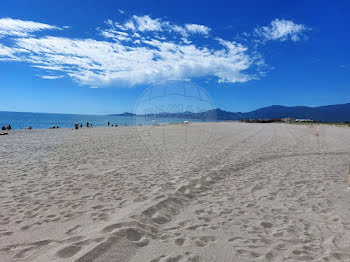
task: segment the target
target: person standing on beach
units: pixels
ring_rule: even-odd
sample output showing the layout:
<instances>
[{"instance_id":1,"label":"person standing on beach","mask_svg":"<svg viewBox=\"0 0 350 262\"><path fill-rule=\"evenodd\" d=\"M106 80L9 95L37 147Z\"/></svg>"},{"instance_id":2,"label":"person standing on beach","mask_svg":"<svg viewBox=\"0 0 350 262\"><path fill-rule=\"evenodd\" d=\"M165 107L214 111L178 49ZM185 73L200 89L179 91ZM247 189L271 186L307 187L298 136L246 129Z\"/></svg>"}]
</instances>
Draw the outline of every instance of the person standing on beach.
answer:
<instances>
[{"instance_id":1,"label":"person standing on beach","mask_svg":"<svg viewBox=\"0 0 350 262\"><path fill-rule=\"evenodd\" d=\"M12 128L10 124L7 126L7 130L11 130Z\"/></svg>"},{"instance_id":2,"label":"person standing on beach","mask_svg":"<svg viewBox=\"0 0 350 262\"><path fill-rule=\"evenodd\" d=\"M107 125L108 123L108 128L110 126L110 122L108 121Z\"/></svg>"},{"instance_id":3,"label":"person standing on beach","mask_svg":"<svg viewBox=\"0 0 350 262\"><path fill-rule=\"evenodd\" d=\"M86 123L87 129L90 125L89 122Z\"/></svg>"}]
</instances>

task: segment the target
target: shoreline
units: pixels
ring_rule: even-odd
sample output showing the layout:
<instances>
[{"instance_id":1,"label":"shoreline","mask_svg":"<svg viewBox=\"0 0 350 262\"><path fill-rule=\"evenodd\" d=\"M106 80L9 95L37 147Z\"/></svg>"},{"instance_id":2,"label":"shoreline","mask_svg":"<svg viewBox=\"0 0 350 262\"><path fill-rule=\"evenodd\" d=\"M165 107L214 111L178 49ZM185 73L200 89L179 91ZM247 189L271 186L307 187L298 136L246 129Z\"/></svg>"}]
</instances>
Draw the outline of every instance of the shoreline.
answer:
<instances>
[{"instance_id":1,"label":"shoreline","mask_svg":"<svg viewBox=\"0 0 350 262\"><path fill-rule=\"evenodd\" d=\"M319 122L279 122L263 123L259 123L251 122L252 123L236 120L219 120L217 121L195 121L193 122L189 121L189 124L204 123L235 123L256 124L260 124L264 125L269 124L279 124L307 126L311 126L316 125L325 126L348 127L350 127L350 124L348 123L329 122L325 123ZM105 125L105 126L100 125L96 125L96 126L89 127L83 126L82 128L76 129L73 127L69 127L49 128L51 127L46 128L42 128L24 129L26 128L18 129L4 130L0 130L0 133L13 133L14 131L18 131L20 130L30 132L30 131L47 130L58 130L56 129L71 130L91 129L100 128L106 128L139 127L136 125L127 125L110 126ZM158 126L173 125L177 125L183 123L181 122L173 122L169 123L161 123L157 124ZM143 126L151 126L156 124L149 124L147 125L140 125Z\"/></svg>"}]
</instances>

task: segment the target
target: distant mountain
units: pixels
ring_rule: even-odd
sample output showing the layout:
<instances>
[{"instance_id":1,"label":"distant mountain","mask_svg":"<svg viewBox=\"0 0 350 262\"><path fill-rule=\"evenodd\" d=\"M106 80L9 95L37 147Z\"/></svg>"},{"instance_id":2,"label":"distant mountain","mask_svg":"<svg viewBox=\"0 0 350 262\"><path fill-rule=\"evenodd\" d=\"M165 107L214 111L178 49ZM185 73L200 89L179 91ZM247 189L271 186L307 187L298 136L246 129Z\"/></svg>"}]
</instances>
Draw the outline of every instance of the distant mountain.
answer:
<instances>
[{"instance_id":1,"label":"distant mountain","mask_svg":"<svg viewBox=\"0 0 350 262\"><path fill-rule=\"evenodd\" d=\"M274 105L247 112L231 112L220 109L215 109L199 113L186 112L182 113L164 113L155 115L155 117L177 118L202 119L210 119L215 115L217 120L236 120L259 119L273 119L288 118L286 117L303 119L308 118L316 121L329 122L343 122L350 121L350 103L345 104L331 105L315 107L300 106L290 107L278 105ZM135 114L126 112L121 114L114 114L110 116L135 116Z\"/></svg>"},{"instance_id":2,"label":"distant mountain","mask_svg":"<svg viewBox=\"0 0 350 262\"><path fill-rule=\"evenodd\" d=\"M237 120L241 119L240 113L237 113L226 111L223 110L218 108L218 109L211 110L204 112L209 116L215 116L217 120Z\"/></svg>"},{"instance_id":3,"label":"distant mountain","mask_svg":"<svg viewBox=\"0 0 350 262\"><path fill-rule=\"evenodd\" d=\"M123 112L125 113L117 114L111 114L108 116L135 116L135 114L133 113L127 112Z\"/></svg>"},{"instance_id":4,"label":"distant mountain","mask_svg":"<svg viewBox=\"0 0 350 262\"><path fill-rule=\"evenodd\" d=\"M216 116L218 120L223 120L227 119L234 120L244 119L242 120L251 119L269 119L284 118L288 117L293 118L307 118L318 121L329 122L341 122L350 121L350 103L345 104L332 105L316 107L312 107L300 106L290 107L278 105L274 105L267 107L261 108L250 112L242 113L233 113L224 111L220 109L216 109Z\"/></svg>"}]
</instances>

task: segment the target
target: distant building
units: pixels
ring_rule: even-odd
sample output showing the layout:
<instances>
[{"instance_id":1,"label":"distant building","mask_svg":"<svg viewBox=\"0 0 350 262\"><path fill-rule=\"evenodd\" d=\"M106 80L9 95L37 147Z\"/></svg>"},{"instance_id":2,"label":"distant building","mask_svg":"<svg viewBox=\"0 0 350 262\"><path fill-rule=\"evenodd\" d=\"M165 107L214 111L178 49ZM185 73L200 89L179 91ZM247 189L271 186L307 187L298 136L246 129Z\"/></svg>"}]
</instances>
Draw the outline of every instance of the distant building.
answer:
<instances>
[{"instance_id":1,"label":"distant building","mask_svg":"<svg viewBox=\"0 0 350 262\"><path fill-rule=\"evenodd\" d=\"M313 122L313 120L311 119L295 119L295 122Z\"/></svg>"},{"instance_id":2,"label":"distant building","mask_svg":"<svg viewBox=\"0 0 350 262\"><path fill-rule=\"evenodd\" d=\"M292 118L289 117L285 118L280 119L284 122L294 122L295 120L295 118Z\"/></svg>"}]
</instances>

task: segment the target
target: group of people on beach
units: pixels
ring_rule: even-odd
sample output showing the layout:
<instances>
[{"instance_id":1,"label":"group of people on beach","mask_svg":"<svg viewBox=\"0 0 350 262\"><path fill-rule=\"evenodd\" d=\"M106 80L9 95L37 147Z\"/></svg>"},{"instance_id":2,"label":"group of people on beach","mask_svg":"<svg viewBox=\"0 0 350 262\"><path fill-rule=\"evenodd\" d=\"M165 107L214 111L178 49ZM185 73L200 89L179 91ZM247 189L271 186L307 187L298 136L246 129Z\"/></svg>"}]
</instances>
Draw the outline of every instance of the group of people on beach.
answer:
<instances>
[{"instance_id":1,"label":"group of people on beach","mask_svg":"<svg viewBox=\"0 0 350 262\"><path fill-rule=\"evenodd\" d=\"M7 130L11 130L12 128L10 124L7 126L3 125L1 129L3 131ZM74 125L75 129L83 128L83 124L81 124L75 123ZM86 126L87 128L92 127L92 124L88 122L86 122ZM48 128L50 129L56 129L60 127L57 126L53 126L53 127ZM28 130L32 129L32 126L28 126L30 127L26 127L25 129ZM107 126L110 126L111 124L108 120ZM118 127L118 124L114 124L116 125L111 125L117 127ZM124 125L127 126L127 124Z\"/></svg>"},{"instance_id":2,"label":"group of people on beach","mask_svg":"<svg viewBox=\"0 0 350 262\"><path fill-rule=\"evenodd\" d=\"M3 131L7 130L11 130L12 128L10 124L6 127L3 125L1 129ZM23 128L27 130L33 129L32 128L32 126L28 126L28 127Z\"/></svg>"},{"instance_id":3,"label":"group of people on beach","mask_svg":"<svg viewBox=\"0 0 350 262\"><path fill-rule=\"evenodd\" d=\"M115 127L113 126L118 127L118 124L112 125L114 124L110 125L112 124L108 121L107 126L109 127L110 126ZM124 125L127 126L127 124Z\"/></svg>"},{"instance_id":4,"label":"group of people on beach","mask_svg":"<svg viewBox=\"0 0 350 262\"><path fill-rule=\"evenodd\" d=\"M83 124L74 123L76 124L74 124L75 128L75 129L79 129L80 128L78 127L83 128ZM87 128L92 127L92 124L88 122L86 122L86 126Z\"/></svg>"},{"instance_id":5,"label":"group of people on beach","mask_svg":"<svg viewBox=\"0 0 350 262\"><path fill-rule=\"evenodd\" d=\"M2 131L7 130L11 130L12 128L10 124L6 127L3 125L1 129Z\"/></svg>"},{"instance_id":6,"label":"group of people on beach","mask_svg":"<svg viewBox=\"0 0 350 262\"><path fill-rule=\"evenodd\" d=\"M75 123L74 125L75 129L83 128L83 125L81 124ZM114 127L113 126L118 127L118 124L113 125L113 124L111 125L110 121L108 121L107 124L108 128L110 126ZM87 121L86 126L87 128L92 127L92 124L88 122ZM127 124L124 125L127 126Z\"/></svg>"},{"instance_id":7,"label":"group of people on beach","mask_svg":"<svg viewBox=\"0 0 350 262\"><path fill-rule=\"evenodd\" d=\"M113 126L112 127L116 126L114 127L118 127L118 124L113 125L113 124L111 125L110 121L108 121L107 124L108 127ZM86 127L92 127L92 124L88 122L86 123ZM75 125L75 129L78 129L79 128L79 124L76 123ZM80 128L84 127L82 126L84 125L80 124ZM124 125L127 126L127 124Z\"/></svg>"}]
</instances>

